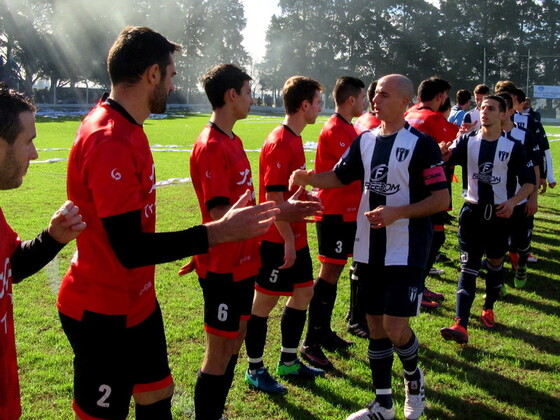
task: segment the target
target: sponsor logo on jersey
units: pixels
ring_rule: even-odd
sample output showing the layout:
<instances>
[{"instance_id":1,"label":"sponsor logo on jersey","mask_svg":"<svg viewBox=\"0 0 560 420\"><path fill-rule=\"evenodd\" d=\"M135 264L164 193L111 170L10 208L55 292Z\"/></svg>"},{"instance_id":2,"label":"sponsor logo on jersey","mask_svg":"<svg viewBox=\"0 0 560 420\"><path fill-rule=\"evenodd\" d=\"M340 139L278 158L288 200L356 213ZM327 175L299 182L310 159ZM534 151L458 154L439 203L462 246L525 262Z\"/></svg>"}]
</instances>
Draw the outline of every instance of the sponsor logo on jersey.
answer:
<instances>
[{"instance_id":1,"label":"sponsor logo on jersey","mask_svg":"<svg viewBox=\"0 0 560 420\"><path fill-rule=\"evenodd\" d=\"M403 162L407 157L409 154L410 150L401 147L397 147L396 150L396 157L399 162Z\"/></svg>"},{"instance_id":2,"label":"sponsor logo on jersey","mask_svg":"<svg viewBox=\"0 0 560 420\"><path fill-rule=\"evenodd\" d=\"M144 215L147 219L148 218L155 213L155 204L147 204L144 208Z\"/></svg>"},{"instance_id":3,"label":"sponsor logo on jersey","mask_svg":"<svg viewBox=\"0 0 560 420\"><path fill-rule=\"evenodd\" d=\"M7 291L9 286L10 280L12 276L12 272L11 268L10 259L6 258L4 262L3 270L0 274L0 298L3 298Z\"/></svg>"},{"instance_id":4,"label":"sponsor logo on jersey","mask_svg":"<svg viewBox=\"0 0 560 420\"><path fill-rule=\"evenodd\" d=\"M114 179L118 181L119 180L123 177L122 176L120 172L119 173L117 168L114 168L111 172L111 177Z\"/></svg>"},{"instance_id":5,"label":"sponsor logo on jersey","mask_svg":"<svg viewBox=\"0 0 560 420\"><path fill-rule=\"evenodd\" d=\"M139 296L141 296L145 293L149 291L149 290L153 288L153 283L150 281L146 283L142 289L139 294Z\"/></svg>"},{"instance_id":6,"label":"sponsor logo on jersey","mask_svg":"<svg viewBox=\"0 0 560 420\"><path fill-rule=\"evenodd\" d=\"M500 151L498 152L498 156L500 160L500 161L504 161L509 157L510 153L505 151Z\"/></svg>"},{"instance_id":7,"label":"sponsor logo on jersey","mask_svg":"<svg viewBox=\"0 0 560 420\"><path fill-rule=\"evenodd\" d=\"M496 176L492 175L492 171L494 166L492 162L486 162L479 165L479 173L473 174L473 179L477 180L484 183L492 185L499 184L501 181L501 177Z\"/></svg>"},{"instance_id":8,"label":"sponsor logo on jersey","mask_svg":"<svg viewBox=\"0 0 560 420\"><path fill-rule=\"evenodd\" d=\"M365 183L365 188L372 192L382 195L391 195L397 193L400 189L400 185L391 184L386 182L387 175L389 170L388 166L385 164L381 164L372 169L370 173L370 180Z\"/></svg>"},{"instance_id":9,"label":"sponsor logo on jersey","mask_svg":"<svg viewBox=\"0 0 560 420\"><path fill-rule=\"evenodd\" d=\"M248 168L243 171L239 172L239 173L242 178L239 182L236 183L236 185L240 185L247 184L248 186L252 185L252 179L250 175L251 174L250 169L249 170Z\"/></svg>"}]
</instances>

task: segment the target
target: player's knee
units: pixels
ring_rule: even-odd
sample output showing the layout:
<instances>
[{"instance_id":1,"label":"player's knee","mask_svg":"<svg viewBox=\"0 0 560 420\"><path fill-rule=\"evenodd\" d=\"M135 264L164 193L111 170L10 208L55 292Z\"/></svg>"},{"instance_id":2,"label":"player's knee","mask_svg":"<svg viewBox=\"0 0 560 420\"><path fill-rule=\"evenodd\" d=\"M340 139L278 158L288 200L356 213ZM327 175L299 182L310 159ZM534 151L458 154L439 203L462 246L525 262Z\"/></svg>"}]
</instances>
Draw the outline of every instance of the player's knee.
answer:
<instances>
[{"instance_id":1,"label":"player's knee","mask_svg":"<svg viewBox=\"0 0 560 420\"><path fill-rule=\"evenodd\" d=\"M302 310L306 310L313 296L313 287L305 287L301 288L296 288L291 298L290 299L293 303L294 308Z\"/></svg>"},{"instance_id":2,"label":"player's knee","mask_svg":"<svg viewBox=\"0 0 560 420\"><path fill-rule=\"evenodd\" d=\"M138 393L134 394L134 399L137 404L144 405L148 405L153 404L159 401L172 397L174 390L175 385L172 383L166 387L156 390Z\"/></svg>"}]
</instances>

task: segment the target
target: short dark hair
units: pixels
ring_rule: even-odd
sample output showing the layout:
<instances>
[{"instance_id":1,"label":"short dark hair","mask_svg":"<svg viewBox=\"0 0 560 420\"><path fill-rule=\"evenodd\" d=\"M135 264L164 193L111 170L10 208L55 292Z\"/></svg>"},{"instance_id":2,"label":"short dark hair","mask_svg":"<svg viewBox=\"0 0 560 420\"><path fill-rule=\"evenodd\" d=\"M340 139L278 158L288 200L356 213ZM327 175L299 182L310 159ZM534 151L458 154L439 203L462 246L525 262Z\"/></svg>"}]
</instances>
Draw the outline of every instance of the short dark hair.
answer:
<instances>
[{"instance_id":1,"label":"short dark hair","mask_svg":"<svg viewBox=\"0 0 560 420\"><path fill-rule=\"evenodd\" d=\"M439 93L447 92L452 86L446 81L435 76L433 76L428 79L423 80L420 84L418 88L417 95L421 102L433 100Z\"/></svg>"},{"instance_id":2,"label":"short dark hair","mask_svg":"<svg viewBox=\"0 0 560 420\"><path fill-rule=\"evenodd\" d=\"M375 96L375 92L377 85L377 80L371 82L368 88L367 93L367 97L370 104Z\"/></svg>"},{"instance_id":3,"label":"short dark hair","mask_svg":"<svg viewBox=\"0 0 560 420\"><path fill-rule=\"evenodd\" d=\"M251 81L252 79L249 75L240 68L233 64L222 64L213 67L201 77L201 83L210 102L213 110L220 108L225 105L224 94L230 89L234 89L239 95L245 81Z\"/></svg>"},{"instance_id":4,"label":"short dark hair","mask_svg":"<svg viewBox=\"0 0 560 420\"><path fill-rule=\"evenodd\" d=\"M36 112L37 108L32 101L21 93L11 89L10 90L6 84L0 82L0 137L9 144L13 144L23 128L19 117L22 112Z\"/></svg>"},{"instance_id":5,"label":"short dark hair","mask_svg":"<svg viewBox=\"0 0 560 420\"><path fill-rule=\"evenodd\" d=\"M503 91L495 95L500 97L505 100L506 106L506 110L513 108L513 102L511 94L505 91Z\"/></svg>"},{"instance_id":6,"label":"short dark hair","mask_svg":"<svg viewBox=\"0 0 560 420\"><path fill-rule=\"evenodd\" d=\"M476 86L473 92L476 94L481 94L486 95L490 93L490 89L487 85L483 84L480 84Z\"/></svg>"},{"instance_id":7,"label":"short dark hair","mask_svg":"<svg viewBox=\"0 0 560 420\"><path fill-rule=\"evenodd\" d=\"M438 111L439 113L443 113L450 109L451 107L451 102L449 97L447 97L447 98L444 102L439 108Z\"/></svg>"},{"instance_id":8,"label":"short dark hair","mask_svg":"<svg viewBox=\"0 0 560 420\"><path fill-rule=\"evenodd\" d=\"M470 92L466 89L462 89L456 92L456 103L460 105L463 105L467 103L471 100L472 96Z\"/></svg>"},{"instance_id":9,"label":"short dark hair","mask_svg":"<svg viewBox=\"0 0 560 420\"><path fill-rule=\"evenodd\" d=\"M346 77L339 77L337 80L333 89L333 95L335 102L337 106L342 104L350 97L357 97L360 93L361 89L365 89L365 84L359 78L344 76Z\"/></svg>"},{"instance_id":10,"label":"short dark hair","mask_svg":"<svg viewBox=\"0 0 560 420\"><path fill-rule=\"evenodd\" d=\"M525 102L526 96L525 92L521 89L520 88L516 88L514 93L516 96L519 103L521 103Z\"/></svg>"},{"instance_id":11,"label":"short dark hair","mask_svg":"<svg viewBox=\"0 0 560 420\"><path fill-rule=\"evenodd\" d=\"M497 95L488 95L483 98L483 101L488 99L497 101L499 103L500 111L501 112L506 112L506 104L505 100L501 97Z\"/></svg>"},{"instance_id":12,"label":"short dark hair","mask_svg":"<svg viewBox=\"0 0 560 420\"><path fill-rule=\"evenodd\" d=\"M139 27L127 26L119 35L110 49L107 60L107 68L112 84L118 84L122 83L133 84L139 81L142 75L151 65L158 64L161 72L164 77L166 76L166 69L170 62L170 54L181 51L181 46L168 40L160 34L147 27Z\"/></svg>"},{"instance_id":13,"label":"short dark hair","mask_svg":"<svg viewBox=\"0 0 560 420\"><path fill-rule=\"evenodd\" d=\"M303 101L306 100L312 104L316 91L322 92L325 88L319 82L311 78L302 76L291 76L285 83L282 91L284 108L287 114L290 115L297 113Z\"/></svg>"}]
</instances>

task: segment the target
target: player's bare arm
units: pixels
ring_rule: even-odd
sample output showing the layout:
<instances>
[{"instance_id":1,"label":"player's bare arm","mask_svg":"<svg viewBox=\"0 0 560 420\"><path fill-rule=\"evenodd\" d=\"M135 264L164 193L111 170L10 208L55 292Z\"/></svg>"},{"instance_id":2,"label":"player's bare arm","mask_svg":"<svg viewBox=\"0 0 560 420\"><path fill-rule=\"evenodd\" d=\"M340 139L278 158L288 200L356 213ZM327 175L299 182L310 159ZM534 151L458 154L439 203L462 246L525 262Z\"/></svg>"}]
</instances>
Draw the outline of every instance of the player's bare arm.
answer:
<instances>
[{"instance_id":1,"label":"player's bare arm","mask_svg":"<svg viewBox=\"0 0 560 420\"><path fill-rule=\"evenodd\" d=\"M447 189L440 190L431 192L431 195L420 202L403 206L379 206L373 210L363 213L370 223L372 228L376 229L385 227L400 219L408 219L412 218L425 217L430 215L447 209L449 202L449 193Z\"/></svg>"},{"instance_id":2,"label":"player's bare arm","mask_svg":"<svg viewBox=\"0 0 560 420\"><path fill-rule=\"evenodd\" d=\"M278 268L281 269L286 269L291 267L295 263L296 257L295 240L291 226L288 222L276 220L276 226L285 243L284 246L284 264ZM266 198L275 202L277 206L278 206L285 202L282 191L266 192Z\"/></svg>"},{"instance_id":3,"label":"player's bare arm","mask_svg":"<svg viewBox=\"0 0 560 420\"><path fill-rule=\"evenodd\" d=\"M295 170L290 177L290 187L294 185L302 186L311 185L311 186L324 189L340 187L344 185L337 176L334 171L329 171L318 173L316 173L312 170Z\"/></svg>"}]
</instances>

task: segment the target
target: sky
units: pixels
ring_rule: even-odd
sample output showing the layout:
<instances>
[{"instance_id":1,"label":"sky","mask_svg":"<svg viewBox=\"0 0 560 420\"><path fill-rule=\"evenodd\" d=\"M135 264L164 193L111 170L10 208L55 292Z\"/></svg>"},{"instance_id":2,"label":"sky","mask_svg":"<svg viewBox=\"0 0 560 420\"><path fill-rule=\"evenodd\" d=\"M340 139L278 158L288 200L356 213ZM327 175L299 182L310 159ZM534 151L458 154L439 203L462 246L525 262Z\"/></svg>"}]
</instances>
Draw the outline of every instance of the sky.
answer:
<instances>
[{"instance_id":1,"label":"sky","mask_svg":"<svg viewBox=\"0 0 560 420\"><path fill-rule=\"evenodd\" d=\"M254 61L260 61L266 51L266 32L271 18L274 13L279 14L278 0L242 0L245 10L245 16L247 20L247 25L243 32L244 39L243 43L246 49Z\"/></svg>"},{"instance_id":2,"label":"sky","mask_svg":"<svg viewBox=\"0 0 560 420\"><path fill-rule=\"evenodd\" d=\"M259 61L264 57L266 50L266 32L273 14L279 14L280 10L278 6L278 0L241 0L244 5L247 24L243 32L244 39L243 44L254 61ZM426 0L430 3L438 5L440 0Z\"/></svg>"}]
</instances>

